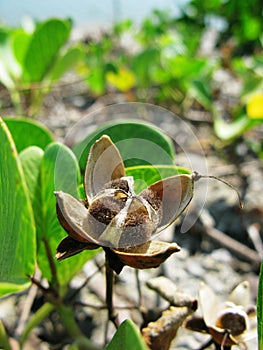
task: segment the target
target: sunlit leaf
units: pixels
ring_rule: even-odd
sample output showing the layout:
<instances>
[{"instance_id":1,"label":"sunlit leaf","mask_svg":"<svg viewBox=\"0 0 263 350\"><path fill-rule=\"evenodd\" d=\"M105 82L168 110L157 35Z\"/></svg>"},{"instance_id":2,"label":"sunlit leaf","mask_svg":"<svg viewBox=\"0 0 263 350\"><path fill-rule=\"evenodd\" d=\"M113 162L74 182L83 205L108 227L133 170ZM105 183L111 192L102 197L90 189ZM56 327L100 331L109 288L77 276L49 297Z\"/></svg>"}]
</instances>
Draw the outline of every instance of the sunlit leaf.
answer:
<instances>
[{"instance_id":1,"label":"sunlit leaf","mask_svg":"<svg viewBox=\"0 0 263 350\"><path fill-rule=\"evenodd\" d=\"M0 193L1 198L0 221L0 237L1 241L0 248L0 296L9 293L19 291L29 286L28 275L32 275L34 271L36 255L35 226L32 209L24 176L20 161L13 141L10 132L2 120L0 120L0 140L1 144L0 151Z\"/></svg>"},{"instance_id":2,"label":"sunlit leaf","mask_svg":"<svg viewBox=\"0 0 263 350\"><path fill-rule=\"evenodd\" d=\"M53 137L50 131L45 127L39 123L35 121L27 119L19 118L3 118L10 131L14 140L18 152L30 146L36 146L45 149L47 145L53 141Z\"/></svg>"},{"instance_id":3,"label":"sunlit leaf","mask_svg":"<svg viewBox=\"0 0 263 350\"><path fill-rule=\"evenodd\" d=\"M29 190L29 195L33 209L36 227L38 232L44 230L44 223L42 209L41 191L40 182L40 170L42 159L44 155L44 151L40 148L35 146L30 146L22 151L19 155L23 169L25 177L26 182Z\"/></svg>"},{"instance_id":4,"label":"sunlit leaf","mask_svg":"<svg viewBox=\"0 0 263 350\"><path fill-rule=\"evenodd\" d=\"M233 121L229 123L225 121L221 118L217 117L214 120L214 129L216 134L220 139L225 140L230 140L235 138L241 135L246 131L259 124L259 122L261 121L249 119L247 115L244 114L239 117Z\"/></svg>"},{"instance_id":5,"label":"sunlit leaf","mask_svg":"<svg viewBox=\"0 0 263 350\"><path fill-rule=\"evenodd\" d=\"M57 19L51 19L39 24L39 25L33 34L32 38L28 46L24 61L24 65L26 72L26 76L25 74L26 81L34 82L38 82L42 80L47 73L54 61L57 56L60 49L66 42L68 40L71 28L70 22Z\"/></svg>"},{"instance_id":6,"label":"sunlit leaf","mask_svg":"<svg viewBox=\"0 0 263 350\"><path fill-rule=\"evenodd\" d=\"M53 68L52 69L50 73L50 80L57 80L61 78L64 74L75 66L83 57L83 52L81 48L82 47L72 47L67 50L62 56L58 57Z\"/></svg>"},{"instance_id":7,"label":"sunlit leaf","mask_svg":"<svg viewBox=\"0 0 263 350\"><path fill-rule=\"evenodd\" d=\"M125 68L121 68L116 72L118 73L115 73L111 71L106 74L106 80L114 86L119 90L123 92L128 91L132 88L134 87L136 80L135 75L129 70Z\"/></svg>"},{"instance_id":8,"label":"sunlit leaf","mask_svg":"<svg viewBox=\"0 0 263 350\"><path fill-rule=\"evenodd\" d=\"M25 55L29 44L31 39L31 35L23 30L21 29L14 32L11 37L11 43L13 52L16 59L21 65L23 67Z\"/></svg>"},{"instance_id":9,"label":"sunlit leaf","mask_svg":"<svg viewBox=\"0 0 263 350\"><path fill-rule=\"evenodd\" d=\"M87 83L89 86L91 91L96 95L100 95L106 92L106 80L104 72L101 68L97 68L97 67L93 69L92 68L90 76L89 74L87 78Z\"/></svg>"},{"instance_id":10,"label":"sunlit leaf","mask_svg":"<svg viewBox=\"0 0 263 350\"><path fill-rule=\"evenodd\" d=\"M257 94L252 96L249 100L247 104L247 113L250 118L255 119L259 119L263 120L263 93L261 94Z\"/></svg>"},{"instance_id":11,"label":"sunlit leaf","mask_svg":"<svg viewBox=\"0 0 263 350\"><path fill-rule=\"evenodd\" d=\"M21 67L15 58L11 48L10 41L10 33L7 32L2 35L0 49L0 62L1 60L0 69L0 79L1 83L9 89L14 89L16 85L16 79L20 77L21 73Z\"/></svg>"},{"instance_id":12,"label":"sunlit leaf","mask_svg":"<svg viewBox=\"0 0 263 350\"><path fill-rule=\"evenodd\" d=\"M207 60L203 59L196 59L198 58L193 59L193 57L181 56L174 56L168 61L167 62L167 68L171 70L170 71L171 75L176 78L180 78L185 80L187 78L188 83L190 83L190 79L194 79L199 75L201 74L203 69L206 68L207 64Z\"/></svg>"}]
</instances>

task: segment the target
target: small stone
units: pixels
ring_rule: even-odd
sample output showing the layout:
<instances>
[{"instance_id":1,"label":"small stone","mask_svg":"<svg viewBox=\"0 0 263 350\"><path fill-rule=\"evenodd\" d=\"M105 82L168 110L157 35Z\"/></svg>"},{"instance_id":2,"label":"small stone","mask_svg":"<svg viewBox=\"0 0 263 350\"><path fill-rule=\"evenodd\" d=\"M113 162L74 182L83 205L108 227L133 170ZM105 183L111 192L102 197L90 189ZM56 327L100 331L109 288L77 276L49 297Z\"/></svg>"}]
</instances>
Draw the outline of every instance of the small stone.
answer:
<instances>
[{"instance_id":1,"label":"small stone","mask_svg":"<svg viewBox=\"0 0 263 350\"><path fill-rule=\"evenodd\" d=\"M192 261L187 262L187 271L192 275L195 277L200 277L204 276L205 272L204 268L197 262L194 261L194 260L190 260Z\"/></svg>"},{"instance_id":2,"label":"small stone","mask_svg":"<svg viewBox=\"0 0 263 350\"><path fill-rule=\"evenodd\" d=\"M225 249L221 248L223 249L218 249L211 252L211 257L216 261L224 263L230 263L232 259L232 257L229 251Z\"/></svg>"}]
</instances>

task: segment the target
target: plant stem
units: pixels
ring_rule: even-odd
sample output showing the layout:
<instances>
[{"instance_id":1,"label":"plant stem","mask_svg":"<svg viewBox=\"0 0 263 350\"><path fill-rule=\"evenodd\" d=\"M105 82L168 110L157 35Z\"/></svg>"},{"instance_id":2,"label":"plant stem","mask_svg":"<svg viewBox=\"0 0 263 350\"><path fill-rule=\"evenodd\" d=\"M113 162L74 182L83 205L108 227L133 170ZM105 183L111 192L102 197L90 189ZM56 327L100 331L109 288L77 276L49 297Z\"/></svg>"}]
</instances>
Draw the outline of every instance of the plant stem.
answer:
<instances>
[{"instance_id":1,"label":"plant stem","mask_svg":"<svg viewBox=\"0 0 263 350\"><path fill-rule=\"evenodd\" d=\"M203 345L199 348L197 349L199 350L203 350L207 348L214 343L212 338L210 339Z\"/></svg>"},{"instance_id":2,"label":"plant stem","mask_svg":"<svg viewBox=\"0 0 263 350\"><path fill-rule=\"evenodd\" d=\"M34 280L39 280L41 277L41 273L39 269L37 268L35 272L35 274L33 278L31 278L32 282L32 284L28 292L25 302L23 303L23 307L21 312L15 332L15 337L18 339L22 335L23 331L26 326L31 310L31 308L37 294L38 288L39 288L38 284L34 284Z\"/></svg>"},{"instance_id":3,"label":"plant stem","mask_svg":"<svg viewBox=\"0 0 263 350\"><path fill-rule=\"evenodd\" d=\"M0 321L0 348L3 349L8 350L12 350L11 344L10 344L6 330L1 320Z\"/></svg>"},{"instance_id":4,"label":"plant stem","mask_svg":"<svg viewBox=\"0 0 263 350\"><path fill-rule=\"evenodd\" d=\"M140 284L139 273L138 269L135 269L136 283L138 293L139 307L140 309L142 305L142 295L141 288Z\"/></svg>"},{"instance_id":5,"label":"plant stem","mask_svg":"<svg viewBox=\"0 0 263 350\"><path fill-rule=\"evenodd\" d=\"M53 256L48 240L45 238L43 238L43 242L45 247L46 252L49 264L52 276L52 288L58 293L59 282L58 281L57 272L56 267Z\"/></svg>"},{"instance_id":6,"label":"plant stem","mask_svg":"<svg viewBox=\"0 0 263 350\"><path fill-rule=\"evenodd\" d=\"M215 346L216 350L231 350L231 346L220 345L220 344L215 343Z\"/></svg>"},{"instance_id":7,"label":"plant stem","mask_svg":"<svg viewBox=\"0 0 263 350\"><path fill-rule=\"evenodd\" d=\"M114 272L109 265L107 254L105 254L106 258L106 301L108 312L108 320L112 321L116 328L116 330L119 326L118 318L113 306L113 292L114 276Z\"/></svg>"},{"instance_id":8,"label":"plant stem","mask_svg":"<svg viewBox=\"0 0 263 350\"><path fill-rule=\"evenodd\" d=\"M263 261L261 264L259 280L258 288L257 305L257 321L258 337L259 349L262 350L263 348Z\"/></svg>"},{"instance_id":9,"label":"plant stem","mask_svg":"<svg viewBox=\"0 0 263 350\"><path fill-rule=\"evenodd\" d=\"M37 310L29 320L27 323L25 328L21 336L21 344L23 344L26 340L29 334L32 330L34 328L39 325L41 321L45 318L53 311L55 307L53 304L49 303L45 303L42 307Z\"/></svg>"},{"instance_id":10,"label":"plant stem","mask_svg":"<svg viewBox=\"0 0 263 350\"><path fill-rule=\"evenodd\" d=\"M65 327L66 327L68 334L74 339L79 350L102 350L98 346L94 345L90 340L83 335L76 322L74 317L74 313L72 308L67 306L63 304L61 304L57 306L57 310Z\"/></svg>"}]
</instances>

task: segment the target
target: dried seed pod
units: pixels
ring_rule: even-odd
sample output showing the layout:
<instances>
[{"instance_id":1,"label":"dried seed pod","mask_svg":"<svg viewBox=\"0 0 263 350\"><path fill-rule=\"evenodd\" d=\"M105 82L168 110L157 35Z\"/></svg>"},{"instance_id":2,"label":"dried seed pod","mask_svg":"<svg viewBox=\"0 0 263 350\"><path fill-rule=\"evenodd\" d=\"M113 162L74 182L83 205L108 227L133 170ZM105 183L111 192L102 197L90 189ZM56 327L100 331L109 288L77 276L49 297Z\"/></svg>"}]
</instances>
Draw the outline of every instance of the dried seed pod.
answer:
<instances>
[{"instance_id":1,"label":"dried seed pod","mask_svg":"<svg viewBox=\"0 0 263 350\"><path fill-rule=\"evenodd\" d=\"M214 342L220 346L231 347L232 345L241 344L245 345L246 342L256 337L257 330L256 323L256 314L250 304L250 290L248 281L245 281L241 283L233 290L225 301L221 302L210 287L202 283L199 292L199 304L202 312L203 318L192 317L185 322L184 326L189 329L210 334L212 337Z\"/></svg>"},{"instance_id":2,"label":"dried seed pod","mask_svg":"<svg viewBox=\"0 0 263 350\"><path fill-rule=\"evenodd\" d=\"M102 246L115 262L116 271L120 271L124 264L137 268L147 268L159 266L166 258L180 249L175 242L171 244L151 241L153 235L157 233L169 225L178 217L191 201L193 195L194 175L178 175L158 181L137 195L134 190L134 179L130 176L125 176L125 169L120 153L109 137L104 135L91 146L84 177L84 187L86 194L86 200L82 201L77 199L66 193L59 191L55 193L57 201L57 216L62 226L69 235L59 245L57 249L57 258L61 260L87 249L95 249Z\"/></svg>"},{"instance_id":3,"label":"dried seed pod","mask_svg":"<svg viewBox=\"0 0 263 350\"><path fill-rule=\"evenodd\" d=\"M113 251L124 264L134 268L141 269L153 268L157 267L162 263L172 254L180 251L180 247L175 243L169 243L157 241L149 241L139 246L125 249L113 249Z\"/></svg>"},{"instance_id":4,"label":"dried seed pod","mask_svg":"<svg viewBox=\"0 0 263 350\"><path fill-rule=\"evenodd\" d=\"M89 204L93 197L103 189L105 184L113 180L118 179L125 176L125 170L123 162L120 154L117 148L110 139L107 135L103 135L100 139L95 142L91 148L86 167L85 171L84 180L84 184L85 190Z\"/></svg>"}]
</instances>

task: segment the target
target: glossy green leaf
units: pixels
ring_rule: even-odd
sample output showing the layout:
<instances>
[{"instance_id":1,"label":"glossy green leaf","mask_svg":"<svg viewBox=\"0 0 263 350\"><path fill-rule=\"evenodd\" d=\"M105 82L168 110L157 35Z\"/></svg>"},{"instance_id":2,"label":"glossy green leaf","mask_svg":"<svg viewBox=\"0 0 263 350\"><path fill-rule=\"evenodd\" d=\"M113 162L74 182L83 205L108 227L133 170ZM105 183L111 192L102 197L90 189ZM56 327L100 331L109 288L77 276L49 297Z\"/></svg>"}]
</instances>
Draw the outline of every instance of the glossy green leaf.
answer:
<instances>
[{"instance_id":1,"label":"glossy green leaf","mask_svg":"<svg viewBox=\"0 0 263 350\"><path fill-rule=\"evenodd\" d=\"M84 263L94 255L97 251L89 251L61 262L57 262L55 258L56 248L60 241L67 235L57 220L56 211L56 203L54 191L62 190L78 198L79 172L77 161L73 153L64 145L57 143L52 143L47 148L43 154L37 147L31 147L25 150L21 154L21 158L23 162L24 171L27 177L28 186L31 193L31 200L34 205L34 214L37 227L38 249L37 260L43 276L51 282L57 278L61 286L67 285L71 278L80 270ZM53 265L56 270L56 277L52 269Z\"/></svg>"},{"instance_id":2,"label":"glossy green leaf","mask_svg":"<svg viewBox=\"0 0 263 350\"><path fill-rule=\"evenodd\" d=\"M257 323L258 329L258 338L259 350L263 350L263 264L262 262L261 267L259 281L258 289L257 306L257 317L258 325Z\"/></svg>"},{"instance_id":3,"label":"glossy green leaf","mask_svg":"<svg viewBox=\"0 0 263 350\"><path fill-rule=\"evenodd\" d=\"M0 118L0 157L1 161L0 166L0 194L1 198L0 215L0 238L1 242L0 247L0 296L21 290L29 286L29 282L28 275L32 275L35 267L36 251L35 228L33 213L23 172L19 158L13 141L10 132L4 123Z\"/></svg>"},{"instance_id":4,"label":"glossy green leaf","mask_svg":"<svg viewBox=\"0 0 263 350\"><path fill-rule=\"evenodd\" d=\"M51 19L39 24L39 25L36 29L28 46L24 61L24 65L26 72L26 81L34 82L38 82L42 80L49 71L55 60L62 46L66 43L68 39L70 34L71 26L70 21L65 21L57 19Z\"/></svg>"},{"instance_id":5,"label":"glossy green leaf","mask_svg":"<svg viewBox=\"0 0 263 350\"><path fill-rule=\"evenodd\" d=\"M36 227L38 232L42 232L43 230L44 223L42 211L42 206L40 181L40 172L42 159L44 155L44 151L40 148L35 146L30 146L22 151L19 155L23 169L25 177L26 182L29 190L29 195L33 209Z\"/></svg>"},{"instance_id":6,"label":"glossy green leaf","mask_svg":"<svg viewBox=\"0 0 263 350\"><path fill-rule=\"evenodd\" d=\"M134 187L137 194L139 194L142 190L146 188L155 182L168 177L181 174L190 174L191 172L190 170L185 168L174 166L136 166L134 167L129 167L125 169L127 176L133 176L134 180Z\"/></svg>"},{"instance_id":7,"label":"glossy green leaf","mask_svg":"<svg viewBox=\"0 0 263 350\"><path fill-rule=\"evenodd\" d=\"M143 122L133 121L135 120L127 121L117 120L117 121L104 124L90 134L83 140L81 142L74 146L73 150L79 160L80 167L82 171L85 169L88 153L91 146L94 142L104 134L108 135L118 148L124 161L125 167L140 165L148 165L157 164L172 165L174 158L174 149L171 140L159 129L153 125Z\"/></svg>"},{"instance_id":8,"label":"glossy green leaf","mask_svg":"<svg viewBox=\"0 0 263 350\"><path fill-rule=\"evenodd\" d=\"M32 120L20 118L3 118L10 131L14 140L16 147L18 152L20 152L24 149L30 146L37 146L43 149L45 149L47 145L53 141L53 137L49 130L38 122Z\"/></svg>"},{"instance_id":9,"label":"glossy green leaf","mask_svg":"<svg viewBox=\"0 0 263 350\"><path fill-rule=\"evenodd\" d=\"M138 329L135 324L131 321L129 320L125 320L120 326L113 337L110 343L106 346L105 350L149 350Z\"/></svg>"}]
</instances>

